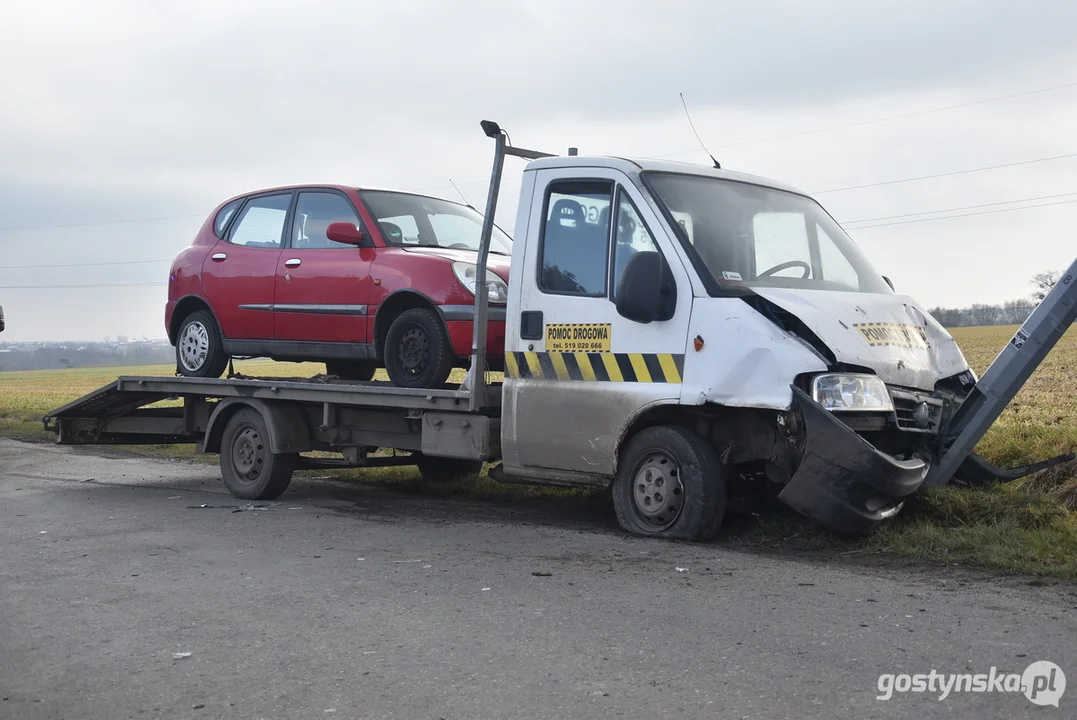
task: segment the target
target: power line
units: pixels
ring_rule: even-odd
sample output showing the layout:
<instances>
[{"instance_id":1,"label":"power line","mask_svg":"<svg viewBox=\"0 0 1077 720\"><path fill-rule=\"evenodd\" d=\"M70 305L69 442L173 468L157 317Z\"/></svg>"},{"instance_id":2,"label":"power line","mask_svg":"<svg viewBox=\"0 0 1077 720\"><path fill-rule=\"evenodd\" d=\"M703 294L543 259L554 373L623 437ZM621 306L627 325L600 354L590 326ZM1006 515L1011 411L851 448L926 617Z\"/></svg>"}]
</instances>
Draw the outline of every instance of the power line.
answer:
<instances>
[{"instance_id":1,"label":"power line","mask_svg":"<svg viewBox=\"0 0 1077 720\"><path fill-rule=\"evenodd\" d=\"M141 261L119 261L103 262L81 263L59 264L22 265L10 266L0 266L0 270L38 269L43 268L95 267L106 266L134 265L168 263L172 260L143 260Z\"/></svg>"},{"instance_id":2,"label":"power line","mask_svg":"<svg viewBox=\"0 0 1077 720\"><path fill-rule=\"evenodd\" d=\"M715 146L720 149L772 141L857 127L930 114L1000 101L1069 88L1077 86L1077 81L1064 84L962 103L878 118L772 136L746 140ZM698 152L698 150L689 150L655 157L662 158L674 157Z\"/></svg>"},{"instance_id":3,"label":"power line","mask_svg":"<svg viewBox=\"0 0 1077 720\"><path fill-rule=\"evenodd\" d=\"M1027 202L1032 202L1076 195L1077 191L1059 194L981 204L918 212L848 221L841 223L845 226L855 224L905 218L974 209Z\"/></svg>"},{"instance_id":4,"label":"power line","mask_svg":"<svg viewBox=\"0 0 1077 720\"><path fill-rule=\"evenodd\" d=\"M839 130L902 119L1023 97L1075 87L1077 81L1058 85L973 101L895 115L765 137L739 141L716 146L720 149L760 143ZM0 227L0 233L122 224L148 223L168 220L198 218L204 217L205 213L195 214L163 216L143 218L28 226ZM1077 156L1077 153L1047 158L912 178L817 191L812 194L822 194L894 184L1009 167ZM657 159L669 158L698 152L698 149L653 156ZM458 191L457 182L447 186L440 186L419 191L424 192L452 188ZM489 182L485 180L458 183L461 185L475 185ZM508 180L520 179L519 175L503 179Z\"/></svg>"},{"instance_id":5,"label":"power line","mask_svg":"<svg viewBox=\"0 0 1077 720\"><path fill-rule=\"evenodd\" d=\"M915 177L891 180L872 183L813 191L809 194L818 195L839 192L925 180L991 170L1013 167L1069 158L1077 157L1077 153L1072 153L1061 155L1016 162L968 169Z\"/></svg>"},{"instance_id":6,"label":"power line","mask_svg":"<svg viewBox=\"0 0 1077 720\"><path fill-rule=\"evenodd\" d=\"M1003 208L970 213L965 213L935 217L914 219L860 226L852 229L854 231L866 229L908 224L966 217L1015 211L1036 208L1077 203L1077 199L1068 200L1009 208Z\"/></svg>"},{"instance_id":7,"label":"power line","mask_svg":"<svg viewBox=\"0 0 1077 720\"><path fill-rule=\"evenodd\" d=\"M1012 99L1076 87L1077 81L1063 84L1010 94L901 114L830 126L765 137L744 140L718 145L715 149L722 149L810 135L897 120ZM653 156L656 159L664 159L698 153L698 149L689 150ZM461 183L465 185L473 185L489 182L481 180ZM444 189L449 186L441 186L430 190ZM511 177L507 180L520 179L517 177Z\"/></svg>"},{"instance_id":8,"label":"power line","mask_svg":"<svg viewBox=\"0 0 1077 720\"><path fill-rule=\"evenodd\" d=\"M132 224L153 222L167 220L205 217L206 213L196 214L150 217L146 218L124 219L72 223L28 226L0 227L0 233L28 231L51 229L60 229L80 227L112 225L117 224Z\"/></svg>"},{"instance_id":9,"label":"power line","mask_svg":"<svg viewBox=\"0 0 1077 720\"><path fill-rule=\"evenodd\" d=\"M166 282L135 282L133 283L115 283L93 284L72 284L50 285L31 285L9 286L0 286L0 289L8 290L27 289L74 289L97 288L139 287L162 286L169 284Z\"/></svg>"},{"instance_id":10,"label":"power line","mask_svg":"<svg viewBox=\"0 0 1077 720\"><path fill-rule=\"evenodd\" d=\"M1064 193L948 208L861 219L842 222L842 226L852 230L880 227L904 223L885 223L877 225L863 225L859 227L851 228L849 226L880 221L899 220L927 215L937 215L941 213L954 213L961 211L1048 200L1077 195L1077 192ZM172 260L142 260L138 261L121 261L65 264L50 264L7 266L0 266L0 270L68 268L73 267L94 267L170 263ZM1046 203L1005 209L1002 211L1018 210L1057 205L1062 203ZM926 218L925 220L946 219L984 213L966 213L951 216ZM70 287L107 287L111 285L72 286Z\"/></svg>"},{"instance_id":11,"label":"power line","mask_svg":"<svg viewBox=\"0 0 1077 720\"><path fill-rule=\"evenodd\" d=\"M915 218L890 222L862 225L849 229L853 231L900 225L1008 212L1077 203L1077 198L1060 201L958 214L916 218L915 216L1002 205L1036 200L1071 196L1077 193L1066 193L1011 201L1006 201L939 210L852 221L842 224L845 226L860 222L868 222L896 218ZM128 283L77 284L43 285L1 286L5 290L30 289L77 289L166 286L168 282L134 282ZM21 266L42 268L61 267L73 267L66 265L57 265ZM96 263L84 265L120 265L133 263L119 262L117 263ZM170 261L137 261L145 263Z\"/></svg>"}]
</instances>

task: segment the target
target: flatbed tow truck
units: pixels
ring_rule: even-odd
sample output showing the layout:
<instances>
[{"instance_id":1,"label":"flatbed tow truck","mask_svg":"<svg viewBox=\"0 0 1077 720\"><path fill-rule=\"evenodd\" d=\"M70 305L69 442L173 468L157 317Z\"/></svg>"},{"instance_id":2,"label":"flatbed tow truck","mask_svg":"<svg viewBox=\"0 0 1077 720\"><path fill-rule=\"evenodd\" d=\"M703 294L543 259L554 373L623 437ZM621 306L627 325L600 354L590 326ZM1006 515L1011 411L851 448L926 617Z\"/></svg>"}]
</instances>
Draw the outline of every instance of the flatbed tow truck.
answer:
<instances>
[{"instance_id":1,"label":"flatbed tow truck","mask_svg":"<svg viewBox=\"0 0 1077 720\"><path fill-rule=\"evenodd\" d=\"M521 187L506 311L506 362L503 382L487 382L486 337L489 300L484 279L476 287L473 350L467 377L459 387L407 389L380 382L349 382L331 378L254 378L124 377L47 415L43 423L69 445L194 443L201 453L219 453L224 483L242 499L272 499L284 492L297 467L415 465L426 478L461 477L491 462L490 476L502 482L609 488L621 528L636 535L702 541L716 535L732 488L754 482L823 527L844 535L865 534L900 510L906 498L921 488L957 480L973 484L1012 479L1073 458L1071 454L1014 470L995 469L973 453L974 446L1077 316L1077 260L978 380L949 334L909 297L898 295L830 216L810 197L779 183L718 168L607 157L558 156L511 146L498 124L483 120L482 129L496 144L476 273L483 279L505 158L528 159ZM333 452L337 459L310 458L312 451Z\"/></svg>"}]
</instances>

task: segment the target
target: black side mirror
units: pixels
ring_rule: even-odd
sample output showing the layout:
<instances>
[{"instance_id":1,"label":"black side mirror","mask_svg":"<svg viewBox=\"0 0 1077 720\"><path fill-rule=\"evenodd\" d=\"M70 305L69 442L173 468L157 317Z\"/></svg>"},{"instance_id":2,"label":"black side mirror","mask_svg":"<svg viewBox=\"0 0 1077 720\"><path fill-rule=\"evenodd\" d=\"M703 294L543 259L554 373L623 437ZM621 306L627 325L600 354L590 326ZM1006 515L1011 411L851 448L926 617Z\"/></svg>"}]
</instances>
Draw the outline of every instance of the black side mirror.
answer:
<instances>
[{"instance_id":1,"label":"black side mirror","mask_svg":"<svg viewBox=\"0 0 1077 720\"><path fill-rule=\"evenodd\" d=\"M659 253L652 251L643 251L635 254L626 265L617 291L616 308L619 314L630 320L645 324L655 321L664 321L673 317L676 306L676 285L671 270Z\"/></svg>"},{"instance_id":2,"label":"black side mirror","mask_svg":"<svg viewBox=\"0 0 1077 720\"><path fill-rule=\"evenodd\" d=\"M896 292L896 290L893 283L890 278L886 276L882 276L884 280L889 286L891 290Z\"/></svg>"}]
</instances>

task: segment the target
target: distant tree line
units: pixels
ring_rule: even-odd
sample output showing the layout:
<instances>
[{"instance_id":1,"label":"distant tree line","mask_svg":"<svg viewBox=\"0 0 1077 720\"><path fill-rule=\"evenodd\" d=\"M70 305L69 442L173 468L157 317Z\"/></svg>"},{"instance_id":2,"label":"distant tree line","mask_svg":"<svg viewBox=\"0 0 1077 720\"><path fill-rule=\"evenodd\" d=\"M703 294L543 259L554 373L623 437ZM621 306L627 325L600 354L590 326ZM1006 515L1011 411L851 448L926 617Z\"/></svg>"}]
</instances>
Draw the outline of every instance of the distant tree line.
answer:
<instances>
[{"instance_id":1,"label":"distant tree line","mask_svg":"<svg viewBox=\"0 0 1077 720\"><path fill-rule=\"evenodd\" d=\"M1036 307L1046 296L1058 281L1060 273L1052 271L1035 274L1030 283L1034 288L1030 299L1017 299L1008 301L999 305L977 304L962 308L949 308L937 307L930 310L931 315L941 324L947 327L1022 324Z\"/></svg>"},{"instance_id":2,"label":"distant tree line","mask_svg":"<svg viewBox=\"0 0 1077 720\"><path fill-rule=\"evenodd\" d=\"M137 343L125 345L102 343L52 344L27 347L24 343L7 345L0 349L0 371L46 370L85 367L125 366L175 363L174 350L166 343Z\"/></svg>"},{"instance_id":3,"label":"distant tree line","mask_svg":"<svg viewBox=\"0 0 1077 720\"><path fill-rule=\"evenodd\" d=\"M1015 299L999 305L976 304L963 308L948 308L938 307L930 309L930 314L941 324L946 327L1022 324L1026 320L1036 306L1035 302L1025 299Z\"/></svg>"}]
</instances>

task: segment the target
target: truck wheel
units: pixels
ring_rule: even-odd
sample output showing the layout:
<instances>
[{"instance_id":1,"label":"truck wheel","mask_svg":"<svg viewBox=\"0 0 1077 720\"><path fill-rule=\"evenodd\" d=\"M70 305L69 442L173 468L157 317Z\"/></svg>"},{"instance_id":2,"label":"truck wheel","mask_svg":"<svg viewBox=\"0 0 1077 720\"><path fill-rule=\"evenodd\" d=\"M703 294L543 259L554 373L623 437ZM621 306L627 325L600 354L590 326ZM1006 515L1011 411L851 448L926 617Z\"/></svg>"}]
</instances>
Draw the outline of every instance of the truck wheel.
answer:
<instances>
[{"instance_id":1,"label":"truck wheel","mask_svg":"<svg viewBox=\"0 0 1077 720\"><path fill-rule=\"evenodd\" d=\"M188 315L183 321L177 334L176 349L177 367L182 375L190 377L219 378L228 365L228 356L224 353L222 336L219 326L210 312L199 310Z\"/></svg>"},{"instance_id":2,"label":"truck wheel","mask_svg":"<svg viewBox=\"0 0 1077 720\"><path fill-rule=\"evenodd\" d=\"M326 361L327 374L336 376L342 379L351 381L366 382L373 379L376 369L376 363L368 361Z\"/></svg>"},{"instance_id":3,"label":"truck wheel","mask_svg":"<svg viewBox=\"0 0 1077 720\"><path fill-rule=\"evenodd\" d=\"M220 454L221 471L226 487L236 497L248 500L271 500L281 495L288 486L297 463L297 454L274 454L270 451L268 430L260 413L253 409L245 408L236 412L229 420L223 432Z\"/></svg>"},{"instance_id":4,"label":"truck wheel","mask_svg":"<svg viewBox=\"0 0 1077 720\"><path fill-rule=\"evenodd\" d=\"M710 540L716 535L724 515L726 500L725 470L712 447L696 434L678 426L664 425L646 428L634 436L622 449L612 490L614 507L620 526L627 532L642 536L693 541Z\"/></svg>"},{"instance_id":5,"label":"truck wheel","mask_svg":"<svg viewBox=\"0 0 1077 720\"><path fill-rule=\"evenodd\" d=\"M392 323L386 336L384 351L384 364L391 381L397 386L417 388L428 388L441 386L447 379L456 360L445 328L439 316L432 310L424 308L412 308L401 313Z\"/></svg>"},{"instance_id":6,"label":"truck wheel","mask_svg":"<svg viewBox=\"0 0 1077 720\"><path fill-rule=\"evenodd\" d=\"M483 467L483 462L456 458L424 456L419 456L417 460L417 467L424 480L433 483L443 483L466 478L481 472Z\"/></svg>"}]
</instances>

